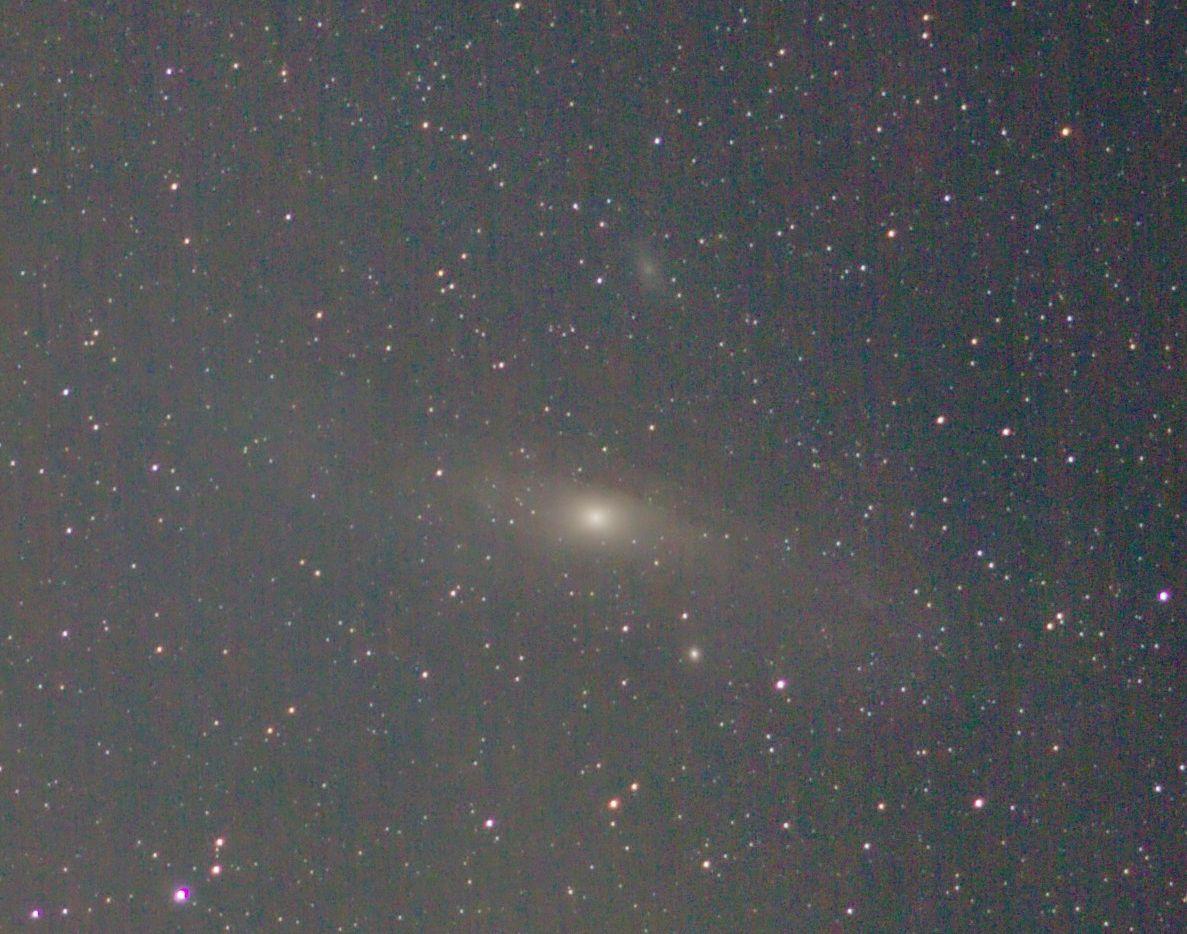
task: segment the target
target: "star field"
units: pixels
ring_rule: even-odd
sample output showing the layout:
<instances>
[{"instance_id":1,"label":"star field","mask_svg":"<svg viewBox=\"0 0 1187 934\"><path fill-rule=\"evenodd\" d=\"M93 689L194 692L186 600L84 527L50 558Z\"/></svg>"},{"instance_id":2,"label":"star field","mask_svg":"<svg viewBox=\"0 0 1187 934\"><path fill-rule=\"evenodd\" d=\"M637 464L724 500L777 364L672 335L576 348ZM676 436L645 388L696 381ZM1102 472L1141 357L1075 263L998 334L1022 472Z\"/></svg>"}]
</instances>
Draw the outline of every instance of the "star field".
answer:
<instances>
[{"instance_id":1,"label":"star field","mask_svg":"<svg viewBox=\"0 0 1187 934\"><path fill-rule=\"evenodd\" d=\"M1176 3L946 5L521 3L20 4L0 22L0 920L2 929L458 931L1177 930L1187 928L1187 736L1182 671L1187 564L1184 10Z\"/></svg>"}]
</instances>

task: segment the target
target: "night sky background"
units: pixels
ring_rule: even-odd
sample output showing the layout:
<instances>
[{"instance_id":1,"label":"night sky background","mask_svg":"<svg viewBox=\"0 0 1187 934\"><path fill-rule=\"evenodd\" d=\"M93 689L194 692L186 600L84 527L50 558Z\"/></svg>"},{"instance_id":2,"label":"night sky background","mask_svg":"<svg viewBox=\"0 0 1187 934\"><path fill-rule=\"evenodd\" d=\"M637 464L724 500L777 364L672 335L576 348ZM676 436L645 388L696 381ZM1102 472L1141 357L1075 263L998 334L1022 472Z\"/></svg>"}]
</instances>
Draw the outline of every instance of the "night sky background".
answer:
<instances>
[{"instance_id":1,"label":"night sky background","mask_svg":"<svg viewBox=\"0 0 1187 934\"><path fill-rule=\"evenodd\" d=\"M705 931L1182 929L1187 922L1187 758L1183 610L1187 598L1185 12L1178 3L799 4L627 3L75 4L14 2L0 24L0 926L112 931L211 930Z\"/></svg>"}]
</instances>

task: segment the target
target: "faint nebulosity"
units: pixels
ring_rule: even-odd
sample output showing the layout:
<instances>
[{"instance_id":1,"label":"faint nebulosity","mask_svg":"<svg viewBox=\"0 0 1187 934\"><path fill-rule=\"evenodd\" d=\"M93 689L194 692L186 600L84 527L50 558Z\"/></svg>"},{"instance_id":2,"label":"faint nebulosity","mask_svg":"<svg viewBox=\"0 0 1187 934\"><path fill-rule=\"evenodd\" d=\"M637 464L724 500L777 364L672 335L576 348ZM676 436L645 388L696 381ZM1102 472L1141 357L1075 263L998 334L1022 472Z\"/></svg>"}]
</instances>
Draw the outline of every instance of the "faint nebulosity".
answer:
<instances>
[{"instance_id":1,"label":"faint nebulosity","mask_svg":"<svg viewBox=\"0 0 1187 934\"><path fill-rule=\"evenodd\" d=\"M111 930L721 931L1178 930L1187 927L1183 598L1187 596L1184 11L1175 4L522 3L15 4L0 29L0 929Z\"/></svg>"}]
</instances>

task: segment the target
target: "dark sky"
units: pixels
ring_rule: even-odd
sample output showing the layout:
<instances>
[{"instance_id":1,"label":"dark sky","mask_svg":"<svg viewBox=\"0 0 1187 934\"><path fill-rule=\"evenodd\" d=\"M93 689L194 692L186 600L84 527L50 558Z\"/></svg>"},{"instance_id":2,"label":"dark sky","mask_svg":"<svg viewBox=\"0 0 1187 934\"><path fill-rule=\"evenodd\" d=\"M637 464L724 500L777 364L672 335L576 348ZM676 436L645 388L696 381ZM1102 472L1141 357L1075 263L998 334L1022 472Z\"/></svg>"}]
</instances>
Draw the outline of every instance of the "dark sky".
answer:
<instances>
[{"instance_id":1,"label":"dark sky","mask_svg":"<svg viewBox=\"0 0 1187 934\"><path fill-rule=\"evenodd\" d=\"M598 3L63 3L15 2L0 24L0 926L106 931L223 930L693 931L1175 929L1187 925L1184 601L1186 597L1185 10L1177 3L816 4Z\"/></svg>"}]
</instances>

